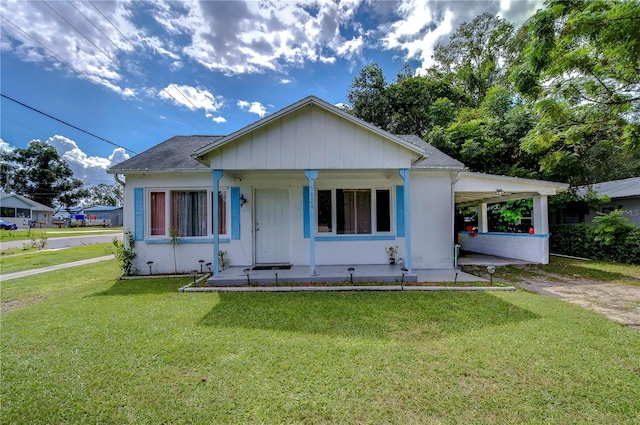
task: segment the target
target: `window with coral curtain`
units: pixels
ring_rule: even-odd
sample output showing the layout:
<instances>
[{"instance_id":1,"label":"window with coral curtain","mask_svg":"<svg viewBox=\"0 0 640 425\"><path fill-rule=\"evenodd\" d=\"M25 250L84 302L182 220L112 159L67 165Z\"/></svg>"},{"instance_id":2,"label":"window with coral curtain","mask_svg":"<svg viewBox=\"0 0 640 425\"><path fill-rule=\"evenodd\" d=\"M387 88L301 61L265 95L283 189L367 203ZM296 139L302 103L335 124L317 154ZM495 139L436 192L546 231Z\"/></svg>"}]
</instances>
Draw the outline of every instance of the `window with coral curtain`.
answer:
<instances>
[{"instance_id":1,"label":"window with coral curtain","mask_svg":"<svg viewBox=\"0 0 640 425\"><path fill-rule=\"evenodd\" d=\"M151 224L151 235L165 235L166 231L165 226L166 226L165 219L165 192L151 192L150 196Z\"/></svg>"},{"instance_id":2,"label":"window with coral curtain","mask_svg":"<svg viewBox=\"0 0 640 425\"><path fill-rule=\"evenodd\" d=\"M218 191L218 203L219 207L218 216L218 235L227 235L227 191ZM212 212L213 210L213 201L212 203ZM212 227L213 229L213 222Z\"/></svg>"}]
</instances>

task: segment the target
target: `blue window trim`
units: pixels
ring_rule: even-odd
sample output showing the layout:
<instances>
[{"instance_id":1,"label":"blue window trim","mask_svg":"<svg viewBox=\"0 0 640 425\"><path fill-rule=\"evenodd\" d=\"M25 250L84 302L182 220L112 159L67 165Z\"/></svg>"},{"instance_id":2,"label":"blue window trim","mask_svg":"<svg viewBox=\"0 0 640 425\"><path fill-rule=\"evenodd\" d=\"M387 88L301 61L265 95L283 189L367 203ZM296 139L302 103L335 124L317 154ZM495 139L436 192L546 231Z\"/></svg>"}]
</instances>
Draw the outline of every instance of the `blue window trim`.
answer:
<instances>
[{"instance_id":1,"label":"blue window trim","mask_svg":"<svg viewBox=\"0 0 640 425\"><path fill-rule=\"evenodd\" d=\"M134 188L134 240L139 241L144 239L144 231L145 233L144 224L144 188Z\"/></svg>"},{"instance_id":2,"label":"blue window trim","mask_svg":"<svg viewBox=\"0 0 640 425\"><path fill-rule=\"evenodd\" d=\"M326 236L316 235L315 240L319 242L330 241L362 241L385 240L394 240L397 238L393 235L338 235Z\"/></svg>"},{"instance_id":3,"label":"blue window trim","mask_svg":"<svg viewBox=\"0 0 640 425\"><path fill-rule=\"evenodd\" d=\"M230 187L231 215L231 239L235 240L240 239L241 232L240 223L240 187Z\"/></svg>"},{"instance_id":4,"label":"blue window trim","mask_svg":"<svg viewBox=\"0 0 640 425\"><path fill-rule=\"evenodd\" d=\"M399 184L396 188L396 235L399 237L405 237L405 225L404 202L404 186Z\"/></svg>"}]
</instances>

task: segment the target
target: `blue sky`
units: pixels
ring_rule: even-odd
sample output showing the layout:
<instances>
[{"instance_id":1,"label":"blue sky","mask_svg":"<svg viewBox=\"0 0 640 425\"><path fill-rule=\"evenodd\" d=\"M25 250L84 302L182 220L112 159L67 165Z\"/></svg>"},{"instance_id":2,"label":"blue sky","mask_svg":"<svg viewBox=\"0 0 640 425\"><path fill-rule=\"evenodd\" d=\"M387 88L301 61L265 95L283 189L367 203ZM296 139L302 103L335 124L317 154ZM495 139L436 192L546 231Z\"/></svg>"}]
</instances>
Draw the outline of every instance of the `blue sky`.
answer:
<instances>
[{"instance_id":1,"label":"blue sky","mask_svg":"<svg viewBox=\"0 0 640 425\"><path fill-rule=\"evenodd\" d=\"M0 98L0 149L25 148L32 139L47 141L70 163L75 175L90 185L114 182L105 172L106 168L175 135L203 134L226 135L311 94L334 104L343 103L353 79L364 66L378 62L390 82L407 61L416 72L430 66L433 47L437 42L445 43L458 25L484 12L498 15L519 26L542 5L542 0L449 1L431 0L374 1L342 0L324 2L232 1L46 1L0 0L2 20L0 50L0 91L5 97ZM9 98L105 139L101 140L20 105Z\"/></svg>"}]
</instances>

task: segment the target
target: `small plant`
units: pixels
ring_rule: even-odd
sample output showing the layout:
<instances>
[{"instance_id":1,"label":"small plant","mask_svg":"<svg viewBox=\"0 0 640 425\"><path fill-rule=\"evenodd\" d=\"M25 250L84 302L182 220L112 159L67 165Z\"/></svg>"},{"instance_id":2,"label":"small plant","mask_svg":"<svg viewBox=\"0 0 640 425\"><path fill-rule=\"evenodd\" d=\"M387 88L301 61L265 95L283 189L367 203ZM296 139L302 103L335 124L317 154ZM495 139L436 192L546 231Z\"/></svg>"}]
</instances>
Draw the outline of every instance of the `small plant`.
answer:
<instances>
[{"instance_id":1,"label":"small plant","mask_svg":"<svg viewBox=\"0 0 640 425\"><path fill-rule=\"evenodd\" d=\"M123 275L129 276L137 272L134 266L133 261L137 255L134 251L135 245L135 240L131 231L127 230L124 235L124 241L120 241L117 237L113 239L113 248L115 257L120 263Z\"/></svg>"},{"instance_id":2,"label":"small plant","mask_svg":"<svg viewBox=\"0 0 640 425\"><path fill-rule=\"evenodd\" d=\"M613 245L618 239L623 237L629 230L628 221L627 217L622 217L624 210L616 210L607 214L599 213L592 221L598 225L592 230L595 236L594 240L601 243L606 246Z\"/></svg>"},{"instance_id":3,"label":"small plant","mask_svg":"<svg viewBox=\"0 0 640 425\"><path fill-rule=\"evenodd\" d=\"M221 250L218 251L218 256L219 270L223 270L229 267L230 265L230 260L227 256L227 251Z\"/></svg>"},{"instance_id":4,"label":"small plant","mask_svg":"<svg viewBox=\"0 0 640 425\"><path fill-rule=\"evenodd\" d=\"M173 249L174 269L174 274L177 274L177 267L176 252L176 248L179 243L179 238L177 228L176 230L173 226L169 229L169 233L172 249Z\"/></svg>"},{"instance_id":5,"label":"small plant","mask_svg":"<svg viewBox=\"0 0 640 425\"><path fill-rule=\"evenodd\" d=\"M47 244L48 238L47 234L43 232L38 235L34 234L30 234L30 239L31 241L30 248L41 250L45 248ZM24 246L26 244L23 244L23 248Z\"/></svg>"},{"instance_id":6,"label":"small plant","mask_svg":"<svg viewBox=\"0 0 640 425\"><path fill-rule=\"evenodd\" d=\"M386 247L385 250L388 256L390 265L394 265L395 263L395 258L399 251L399 247L397 246L394 247L392 246L388 247Z\"/></svg>"}]
</instances>

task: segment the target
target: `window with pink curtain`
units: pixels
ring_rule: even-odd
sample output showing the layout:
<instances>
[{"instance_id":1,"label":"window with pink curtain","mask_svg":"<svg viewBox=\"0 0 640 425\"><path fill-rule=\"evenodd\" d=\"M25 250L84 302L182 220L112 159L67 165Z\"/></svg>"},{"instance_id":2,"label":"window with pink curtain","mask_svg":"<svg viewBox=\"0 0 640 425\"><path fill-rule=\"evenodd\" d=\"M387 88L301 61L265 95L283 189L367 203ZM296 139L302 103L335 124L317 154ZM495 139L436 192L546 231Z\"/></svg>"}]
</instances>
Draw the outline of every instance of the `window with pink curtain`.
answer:
<instances>
[{"instance_id":1,"label":"window with pink curtain","mask_svg":"<svg viewBox=\"0 0 640 425\"><path fill-rule=\"evenodd\" d=\"M150 206L151 212L151 235L166 235L165 210L165 192L151 192Z\"/></svg>"},{"instance_id":2,"label":"window with pink curtain","mask_svg":"<svg viewBox=\"0 0 640 425\"><path fill-rule=\"evenodd\" d=\"M218 216L218 234L223 235L227 234L227 191L218 191L218 203L219 207ZM213 199L212 201L212 212L213 210ZM213 229L213 222L212 227Z\"/></svg>"}]
</instances>

